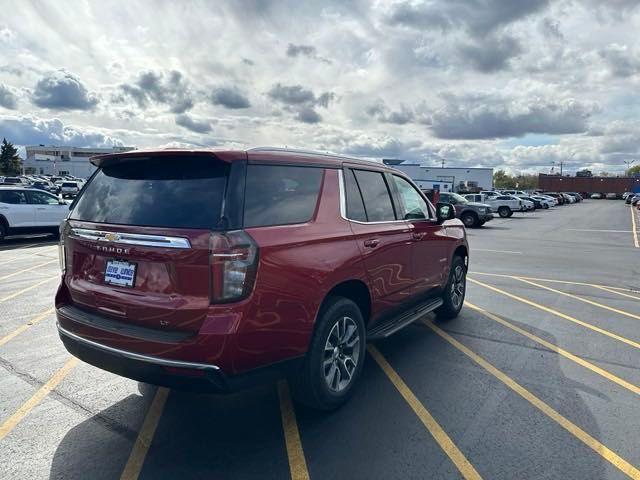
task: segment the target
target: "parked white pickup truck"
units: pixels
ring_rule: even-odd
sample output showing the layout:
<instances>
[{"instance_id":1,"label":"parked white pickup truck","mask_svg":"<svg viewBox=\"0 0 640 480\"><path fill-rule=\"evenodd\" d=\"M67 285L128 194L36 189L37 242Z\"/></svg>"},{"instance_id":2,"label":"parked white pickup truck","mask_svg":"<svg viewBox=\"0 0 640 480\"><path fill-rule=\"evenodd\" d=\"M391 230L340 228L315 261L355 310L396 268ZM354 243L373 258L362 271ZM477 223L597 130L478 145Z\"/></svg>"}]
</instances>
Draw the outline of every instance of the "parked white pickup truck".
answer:
<instances>
[{"instance_id":1,"label":"parked white pickup truck","mask_svg":"<svg viewBox=\"0 0 640 480\"><path fill-rule=\"evenodd\" d=\"M488 204L491 208L492 212L496 212L503 218L507 218L512 216L514 211L522 211L524 202L516 197L509 195L499 195L490 197L482 193L480 194L469 194L465 195L465 198L470 201Z\"/></svg>"}]
</instances>

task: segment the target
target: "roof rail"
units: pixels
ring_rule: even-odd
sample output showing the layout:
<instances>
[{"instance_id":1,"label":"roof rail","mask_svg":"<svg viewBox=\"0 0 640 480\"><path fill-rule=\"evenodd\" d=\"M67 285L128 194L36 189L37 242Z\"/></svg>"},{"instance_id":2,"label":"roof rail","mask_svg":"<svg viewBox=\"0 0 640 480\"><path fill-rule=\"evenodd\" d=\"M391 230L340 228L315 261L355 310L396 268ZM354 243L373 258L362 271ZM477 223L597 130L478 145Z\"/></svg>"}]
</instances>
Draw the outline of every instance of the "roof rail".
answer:
<instances>
[{"instance_id":1,"label":"roof rail","mask_svg":"<svg viewBox=\"0 0 640 480\"><path fill-rule=\"evenodd\" d=\"M286 152L302 154L317 155L321 155L326 157L330 157L334 158L347 160L368 161L373 161L367 159L351 157L346 156L333 153L323 152L310 150L289 148L273 147L253 147L255 148L248 149L247 152Z\"/></svg>"}]
</instances>

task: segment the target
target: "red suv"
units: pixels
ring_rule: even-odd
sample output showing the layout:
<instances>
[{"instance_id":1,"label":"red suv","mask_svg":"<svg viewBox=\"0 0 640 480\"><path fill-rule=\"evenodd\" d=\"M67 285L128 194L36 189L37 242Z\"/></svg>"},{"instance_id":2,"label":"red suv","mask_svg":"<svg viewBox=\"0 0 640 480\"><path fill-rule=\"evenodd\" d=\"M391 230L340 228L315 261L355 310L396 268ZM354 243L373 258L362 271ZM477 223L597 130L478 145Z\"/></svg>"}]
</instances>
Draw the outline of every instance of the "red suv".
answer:
<instances>
[{"instance_id":1,"label":"red suv","mask_svg":"<svg viewBox=\"0 0 640 480\"><path fill-rule=\"evenodd\" d=\"M287 374L297 399L319 409L335 408L346 400L363 368L366 341L386 337L431 311L446 319L456 317L464 301L468 253L465 229L448 203L434 207L403 173L374 162L291 150L255 149L246 151L140 151L94 157L90 160L98 168L71 207L70 215L61 228L61 263L64 275L55 299L59 334L69 352L94 366L140 381L173 387L224 392Z\"/></svg>"}]
</instances>

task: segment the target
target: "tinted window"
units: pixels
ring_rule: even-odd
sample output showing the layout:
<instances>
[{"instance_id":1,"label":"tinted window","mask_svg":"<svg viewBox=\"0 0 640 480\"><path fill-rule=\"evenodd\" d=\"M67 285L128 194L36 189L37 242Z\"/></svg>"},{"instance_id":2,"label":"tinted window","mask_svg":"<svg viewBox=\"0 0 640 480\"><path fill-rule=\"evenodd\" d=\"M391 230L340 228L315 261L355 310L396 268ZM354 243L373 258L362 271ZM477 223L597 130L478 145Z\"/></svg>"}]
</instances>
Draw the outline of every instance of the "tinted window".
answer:
<instances>
[{"instance_id":1,"label":"tinted window","mask_svg":"<svg viewBox=\"0 0 640 480\"><path fill-rule=\"evenodd\" d=\"M34 191L30 191L28 194L28 199L30 204L51 205L55 205L59 204L59 200L55 197L41 192Z\"/></svg>"},{"instance_id":2,"label":"tinted window","mask_svg":"<svg viewBox=\"0 0 640 480\"><path fill-rule=\"evenodd\" d=\"M345 173L345 183L347 207L347 218L353 220L366 222L367 218L362 198L352 170L348 169Z\"/></svg>"},{"instance_id":3,"label":"tinted window","mask_svg":"<svg viewBox=\"0 0 640 480\"><path fill-rule=\"evenodd\" d=\"M4 190L4 191L0 190L0 202L8 204L26 204L27 202L25 192L21 191Z\"/></svg>"},{"instance_id":4,"label":"tinted window","mask_svg":"<svg viewBox=\"0 0 640 480\"><path fill-rule=\"evenodd\" d=\"M400 199L403 205L405 215L404 218L408 220L413 219L425 219L429 217L429 210L426 202L418 192L409 182L402 178L394 175L393 178L399 194Z\"/></svg>"},{"instance_id":5,"label":"tinted window","mask_svg":"<svg viewBox=\"0 0 640 480\"><path fill-rule=\"evenodd\" d=\"M85 187L71 214L71 219L117 224L185 228L215 228L221 216L222 203L228 171L228 164L206 157L189 157L165 157L131 161L101 168Z\"/></svg>"},{"instance_id":6,"label":"tinted window","mask_svg":"<svg viewBox=\"0 0 640 480\"><path fill-rule=\"evenodd\" d=\"M71 187L73 188L79 186L76 183L72 182L64 182L63 184L62 182L62 187Z\"/></svg>"},{"instance_id":7,"label":"tinted window","mask_svg":"<svg viewBox=\"0 0 640 480\"><path fill-rule=\"evenodd\" d=\"M499 200L512 200L513 198L509 196L500 196L496 198Z\"/></svg>"},{"instance_id":8,"label":"tinted window","mask_svg":"<svg viewBox=\"0 0 640 480\"><path fill-rule=\"evenodd\" d=\"M315 210L324 170L320 168L267 165L248 165L247 172L245 194L244 226L249 227L303 223L311 219Z\"/></svg>"},{"instance_id":9,"label":"tinted window","mask_svg":"<svg viewBox=\"0 0 640 480\"><path fill-rule=\"evenodd\" d=\"M396 219L390 195L383 174L378 172L360 170L356 170L355 175L363 197L368 221L391 221Z\"/></svg>"}]
</instances>

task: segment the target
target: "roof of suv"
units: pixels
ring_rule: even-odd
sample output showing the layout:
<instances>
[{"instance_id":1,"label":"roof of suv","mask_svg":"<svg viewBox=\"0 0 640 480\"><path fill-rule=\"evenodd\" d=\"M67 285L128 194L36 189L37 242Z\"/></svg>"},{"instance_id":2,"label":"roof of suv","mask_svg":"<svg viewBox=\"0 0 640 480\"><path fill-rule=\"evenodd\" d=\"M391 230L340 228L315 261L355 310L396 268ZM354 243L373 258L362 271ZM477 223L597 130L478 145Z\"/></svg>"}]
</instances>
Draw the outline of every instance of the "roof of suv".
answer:
<instances>
[{"instance_id":1,"label":"roof of suv","mask_svg":"<svg viewBox=\"0 0 640 480\"><path fill-rule=\"evenodd\" d=\"M101 155L91 157L90 162L99 167L119 162L131 157L140 158L155 156L173 156L180 155L213 156L218 159L228 162L246 160L253 161L281 163L297 163L331 167L335 168L340 167L345 163L356 164L388 170L394 170L381 162L348 157L334 154L292 149L287 149L271 147L261 147L244 150L189 149L151 149Z\"/></svg>"}]
</instances>

